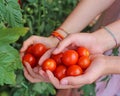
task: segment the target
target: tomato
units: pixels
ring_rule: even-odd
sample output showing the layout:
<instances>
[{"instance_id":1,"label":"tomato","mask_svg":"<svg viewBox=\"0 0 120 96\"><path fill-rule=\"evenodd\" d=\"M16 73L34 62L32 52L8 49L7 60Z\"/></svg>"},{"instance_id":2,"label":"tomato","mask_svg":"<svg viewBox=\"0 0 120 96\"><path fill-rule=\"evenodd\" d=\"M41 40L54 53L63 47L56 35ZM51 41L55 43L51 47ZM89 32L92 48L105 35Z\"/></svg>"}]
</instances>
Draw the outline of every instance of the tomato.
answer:
<instances>
[{"instance_id":1,"label":"tomato","mask_svg":"<svg viewBox=\"0 0 120 96\"><path fill-rule=\"evenodd\" d=\"M72 66L68 67L67 72L67 76L77 76L82 74L83 72L82 68L78 65L70 65Z\"/></svg>"},{"instance_id":2,"label":"tomato","mask_svg":"<svg viewBox=\"0 0 120 96\"><path fill-rule=\"evenodd\" d=\"M51 58L55 60L57 64L62 64L61 57L62 59L63 53L60 53L55 55L53 54L52 53Z\"/></svg>"},{"instance_id":3,"label":"tomato","mask_svg":"<svg viewBox=\"0 0 120 96\"><path fill-rule=\"evenodd\" d=\"M84 56L80 57L78 61L78 65L83 69L85 69L89 67L91 61L90 60L88 56Z\"/></svg>"},{"instance_id":4,"label":"tomato","mask_svg":"<svg viewBox=\"0 0 120 96\"><path fill-rule=\"evenodd\" d=\"M56 77L60 80L65 77L66 77L66 70L67 70L66 66L62 65L58 65L54 72L55 77Z\"/></svg>"},{"instance_id":5,"label":"tomato","mask_svg":"<svg viewBox=\"0 0 120 96\"><path fill-rule=\"evenodd\" d=\"M74 50L68 50L63 53L62 62L67 66L73 65L77 63L78 59L78 53Z\"/></svg>"},{"instance_id":6,"label":"tomato","mask_svg":"<svg viewBox=\"0 0 120 96\"><path fill-rule=\"evenodd\" d=\"M79 55L80 56L89 56L90 54L87 48L83 47L79 47L78 49L77 47L77 52Z\"/></svg>"},{"instance_id":7,"label":"tomato","mask_svg":"<svg viewBox=\"0 0 120 96\"><path fill-rule=\"evenodd\" d=\"M32 49L32 53L34 56L39 58L40 57L45 53L47 49L46 46L40 43L33 45Z\"/></svg>"},{"instance_id":8,"label":"tomato","mask_svg":"<svg viewBox=\"0 0 120 96\"><path fill-rule=\"evenodd\" d=\"M32 53L32 48L33 46L32 45L28 47L26 51L26 53Z\"/></svg>"},{"instance_id":9,"label":"tomato","mask_svg":"<svg viewBox=\"0 0 120 96\"><path fill-rule=\"evenodd\" d=\"M28 53L24 55L22 61L22 62L24 66L26 61L27 62L31 65L32 68L36 66L36 61L35 57Z\"/></svg>"},{"instance_id":10,"label":"tomato","mask_svg":"<svg viewBox=\"0 0 120 96\"><path fill-rule=\"evenodd\" d=\"M49 58L45 60L42 65L42 68L44 71L49 70L53 72L56 68L56 63L54 59L50 58Z\"/></svg>"},{"instance_id":11,"label":"tomato","mask_svg":"<svg viewBox=\"0 0 120 96\"><path fill-rule=\"evenodd\" d=\"M22 7L22 3L21 0L18 0L18 5L19 3L20 7Z\"/></svg>"}]
</instances>

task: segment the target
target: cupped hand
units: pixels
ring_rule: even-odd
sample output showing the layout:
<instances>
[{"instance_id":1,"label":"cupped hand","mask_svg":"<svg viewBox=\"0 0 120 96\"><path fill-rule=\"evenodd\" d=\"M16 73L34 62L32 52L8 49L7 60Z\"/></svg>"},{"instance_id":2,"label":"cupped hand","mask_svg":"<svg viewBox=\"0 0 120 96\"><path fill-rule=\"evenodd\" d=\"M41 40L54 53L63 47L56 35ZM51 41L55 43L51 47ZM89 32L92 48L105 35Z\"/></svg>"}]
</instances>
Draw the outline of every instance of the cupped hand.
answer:
<instances>
[{"instance_id":1,"label":"cupped hand","mask_svg":"<svg viewBox=\"0 0 120 96\"><path fill-rule=\"evenodd\" d=\"M94 82L100 77L106 74L107 73L106 71L107 67L105 61L105 56L101 54L95 54L97 55L92 55L91 58L92 61L91 64L87 70L82 75L74 77L72 76L66 77L60 80L60 81L54 76L52 72L48 71L47 72L49 78L51 83L58 89L63 89L74 88L78 88L86 84L90 84Z\"/></svg>"},{"instance_id":2,"label":"cupped hand","mask_svg":"<svg viewBox=\"0 0 120 96\"><path fill-rule=\"evenodd\" d=\"M20 50L20 53L21 57L22 57L27 49L30 45L33 45L37 43L41 43L45 45L47 48L51 48L55 47L58 43L58 40L55 38L51 36L49 37L44 37L36 36L32 36L28 38L28 39L24 41L22 46Z\"/></svg>"},{"instance_id":3,"label":"cupped hand","mask_svg":"<svg viewBox=\"0 0 120 96\"><path fill-rule=\"evenodd\" d=\"M71 34L65 38L65 39L61 41L53 52L53 54L57 54L61 52L66 48L70 47L70 46L74 47L78 47L81 46L85 47L89 50L90 54L94 54L103 53L104 52L103 47L104 46L100 46L98 43L98 42L97 38L93 35L91 34L93 33L73 33L75 34Z\"/></svg>"},{"instance_id":4,"label":"cupped hand","mask_svg":"<svg viewBox=\"0 0 120 96\"><path fill-rule=\"evenodd\" d=\"M45 45L49 48L52 48L56 46L58 42L59 41L55 38L51 36L49 37L42 37L36 36L32 36L25 41L24 42L22 47L20 51L21 60L23 56L24 56L25 52L29 46L37 43L41 43ZM36 66L35 68L31 68L31 67L26 61L24 69L24 74L26 78L27 79L31 82L39 82L44 81L45 82L49 82L49 81L46 74L42 69L40 65ZM42 63L45 59L46 57L47 59L50 55L50 52L49 52L51 49L47 51L46 51L44 55L42 56L40 60L39 61L41 65Z\"/></svg>"}]
</instances>

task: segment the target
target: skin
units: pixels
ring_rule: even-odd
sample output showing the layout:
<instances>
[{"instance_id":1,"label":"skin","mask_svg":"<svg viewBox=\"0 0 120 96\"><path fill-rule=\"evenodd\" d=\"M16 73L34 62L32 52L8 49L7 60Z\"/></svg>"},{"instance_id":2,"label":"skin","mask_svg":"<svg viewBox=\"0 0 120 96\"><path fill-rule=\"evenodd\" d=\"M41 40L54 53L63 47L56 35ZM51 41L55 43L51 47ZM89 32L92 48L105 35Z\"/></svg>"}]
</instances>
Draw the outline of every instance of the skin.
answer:
<instances>
[{"instance_id":1,"label":"skin","mask_svg":"<svg viewBox=\"0 0 120 96\"><path fill-rule=\"evenodd\" d=\"M92 34L86 33L87 34L81 33L78 37L77 35L78 33L76 32L80 32L83 29L98 15L109 7L115 0L109 0L109 2L104 0L91 0L93 1L85 0L80 0L80 1L76 7L66 19L60 27L64 29L68 32L68 34L75 33L77 34L74 34L67 36L67 34L62 31L60 30L58 30L59 33L64 36L69 38L69 41L67 38L63 41L64 43L61 42L58 46L53 53L55 54L58 53L66 47L65 45L66 43L64 42L74 43L76 42L73 42L76 38L79 39L75 41L82 41L76 43L76 46L81 45L82 45L90 49L90 51L92 55L96 54L100 54L101 55L95 55L96 58L102 58L101 54L102 54L105 50L110 49L115 46L115 42L114 42L113 38L109 37L107 32L103 31L103 29L99 30L98 30ZM57 80L54 77L51 73L52 72L47 71L47 75L43 70L42 71L40 66L38 66L33 69L26 63L26 67L24 69L24 73L26 78L31 82L35 82L48 81L52 82L54 86L59 89L61 89L72 88L81 86L84 84L88 83L87 81L86 83L81 81L81 84L78 84L78 85L70 83L70 85L63 84L62 83L62 81L56 83L56 81L55 82L55 83L52 81ZM21 51L20 49L21 57L23 56L25 51L30 45L35 43L38 42L42 43L46 45L50 48L56 47L59 41L55 38L50 36L51 37L43 37L33 36L24 41ZM49 56L53 50L48 50L41 58L39 62L39 65L41 65L44 60L49 57ZM110 28L113 32L117 32L119 31L115 29L117 28L111 28L112 26L112 24ZM107 36L107 40L106 40L101 39L101 37L101 36L104 37L106 38ZM119 39L118 35L119 34L115 33L117 38L118 39ZM109 39L111 42L111 44L108 44ZM109 46L103 47L103 45L107 45ZM103 74L101 72L98 77L97 78L101 75ZM94 64L95 60L93 59L94 62L90 65ZM69 79L67 79L68 81L67 80L68 84L69 84ZM71 37L72 38L75 39L72 41ZM103 62L104 61L103 58L101 62ZM91 67L89 70L92 69ZM83 78L82 80L84 81ZM96 79L92 80L93 81ZM96 9L95 7L96 5ZM100 37L100 33L101 35ZM84 75L83 77L85 77ZM61 83L62 85L60 85ZM85 7L86 6L88 7ZM81 22L83 23L80 23ZM52 79L53 77L53 80ZM64 79L63 80L64 82Z\"/></svg>"},{"instance_id":2,"label":"skin","mask_svg":"<svg viewBox=\"0 0 120 96\"><path fill-rule=\"evenodd\" d=\"M58 53L63 51L64 49L72 44L74 44L74 46L84 46L89 49L91 56L91 61L92 61L90 66L83 75L74 77L68 77L64 78L60 81L55 77L53 75L50 71L47 71L49 78L52 83L56 88L61 89L75 88L80 87L86 84L90 84L94 82L100 77L107 74L120 74L120 64L118 62L120 61L120 57L112 56L106 56L102 55L104 52L115 47L115 42L112 36L107 32L103 29L100 29L92 33L75 33L70 35L60 42L58 46L53 52L54 54L58 54ZM120 45L120 32L117 31L120 30L120 20L117 21L107 26L107 28L109 28L116 38L119 47ZM119 65L115 66L117 62L117 64ZM109 42L110 41L112 42ZM96 74L93 74L94 73Z\"/></svg>"}]
</instances>

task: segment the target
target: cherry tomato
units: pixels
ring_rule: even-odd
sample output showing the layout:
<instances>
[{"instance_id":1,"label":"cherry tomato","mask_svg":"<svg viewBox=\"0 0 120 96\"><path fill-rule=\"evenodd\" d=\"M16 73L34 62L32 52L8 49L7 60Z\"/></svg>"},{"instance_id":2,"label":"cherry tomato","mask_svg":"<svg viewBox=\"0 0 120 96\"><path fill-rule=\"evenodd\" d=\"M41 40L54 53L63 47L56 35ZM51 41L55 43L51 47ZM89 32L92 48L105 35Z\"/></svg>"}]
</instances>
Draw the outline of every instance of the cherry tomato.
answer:
<instances>
[{"instance_id":1,"label":"cherry tomato","mask_svg":"<svg viewBox=\"0 0 120 96\"><path fill-rule=\"evenodd\" d=\"M77 52L79 55L80 56L89 56L90 54L87 48L83 47L79 47L78 49L77 47Z\"/></svg>"},{"instance_id":2,"label":"cherry tomato","mask_svg":"<svg viewBox=\"0 0 120 96\"><path fill-rule=\"evenodd\" d=\"M40 43L33 45L32 49L32 53L34 56L39 58L40 57L45 53L47 49L46 46Z\"/></svg>"},{"instance_id":3,"label":"cherry tomato","mask_svg":"<svg viewBox=\"0 0 120 96\"><path fill-rule=\"evenodd\" d=\"M60 80L65 77L66 77L66 70L67 70L66 66L62 65L58 65L54 72L55 77L56 77Z\"/></svg>"},{"instance_id":4,"label":"cherry tomato","mask_svg":"<svg viewBox=\"0 0 120 96\"><path fill-rule=\"evenodd\" d=\"M61 57L62 59L63 53L60 53L55 55L53 54L52 53L51 58L55 60L57 64L62 64Z\"/></svg>"},{"instance_id":5,"label":"cherry tomato","mask_svg":"<svg viewBox=\"0 0 120 96\"><path fill-rule=\"evenodd\" d=\"M22 62L24 66L26 61L27 62L31 65L32 68L36 66L36 61L35 57L28 53L24 55L22 61Z\"/></svg>"},{"instance_id":6,"label":"cherry tomato","mask_svg":"<svg viewBox=\"0 0 120 96\"><path fill-rule=\"evenodd\" d=\"M42 68L44 71L49 70L53 72L56 68L56 63L54 59L49 58L45 60L42 65Z\"/></svg>"},{"instance_id":7,"label":"cherry tomato","mask_svg":"<svg viewBox=\"0 0 120 96\"><path fill-rule=\"evenodd\" d=\"M78 65L83 69L85 69L89 67L91 61L90 60L88 56L84 56L80 57L78 61Z\"/></svg>"},{"instance_id":8,"label":"cherry tomato","mask_svg":"<svg viewBox=\"0 0 120 96\"><path fill-rule=\"evenodd\" d=\"M32 53L32 48L33 46L32 45L28 47L26 51L26 53Z\"/></svg>"},{"instance_id":9,"label":"cherry tomato","mask_svg":"<svg viewBox=\"0 0 120 96\"><path fill-rule=\"evenodd\" d=\"M72 66L68 67L67 72L67 76L77 76L82 74L83 72L82 68L78 65L70 65Z\"/></svg>"},{"instance_id":10,"label":"cherry tomato","mask_svg":"<svg viewBox=\"0 0 120 96\"><path fill-rule=\"evenodd\" d=\"M62 62L67 66L73 65L77 63L78 59L78 53L74 50L68 50L63 53Z\"/></svg>"}]
</instances>

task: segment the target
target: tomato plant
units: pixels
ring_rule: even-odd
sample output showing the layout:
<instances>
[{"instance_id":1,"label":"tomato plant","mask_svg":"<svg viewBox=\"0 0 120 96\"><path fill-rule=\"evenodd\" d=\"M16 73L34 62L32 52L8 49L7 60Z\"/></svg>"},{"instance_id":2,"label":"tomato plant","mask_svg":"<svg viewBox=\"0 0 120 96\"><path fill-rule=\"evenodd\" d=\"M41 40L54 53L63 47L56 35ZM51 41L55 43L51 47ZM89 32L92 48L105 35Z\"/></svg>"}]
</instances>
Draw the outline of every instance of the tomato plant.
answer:
<instances>
[{"instance_id":1,"label":"tomato plant","mask_svg":"<svg viewBox=\"0 0 120 96\"><path fill-rule=\"evenodd\" d=\"M63 53L60 53L55 55L53 54L52 53L51 58L55 60L57 64L62 64L61 57L62 59Z\"/></svg>"},{"instance_id":2,"label":"tomato plant","mask_svg":"<svg viewBox=\"0 0 120 96\"><path fill-rule=\"evenodd\" d=\"M81 57L80 57L78 61L78 65L83 69L85 69L89 67L90 63L91 62L89 57L87 56L83 56Z\"/></svg>"},{"instance_id":3,"label":"tomato plant","mask_svg":"<svg viewBox=\"0 0 120 96\"><path fill-rule=\"evenodd\" d=\"M46 51L47 49L45 45L41 43L36 43L38 44L34 44L32 47L32 54L36 57L40 58Z\"/></svg>"},{"instance_id":4,"label":"tomato plant","mask_svg":"<svg viewBox=\"0 0 120 96\"><path fill-rule=\"evenodd\" d=\"M63 53L62 62L67 66L73 65L77 63L78 59L78 53L74 50L68 50Z\"/></svg>"},{"instance_id":5,"label":"tomato plant","mask_svg":"<svg viewBox=\"0 0 120 96\"><path fill-rule=\"evenodd\" d=\"M28 53L24 55L22 60L23 64L24 65L25 65L25 61L26 62L30 64L32 68L35 67L36 63L36 61L35 57Z\"/></svg>"},{"instance_id":6,"label":"tomato plant","mask_svg":"<svg viewBox=\"0 0 120 96\"><path fill-rule=\"evenodd\" d=\"M49 70L53 72L56 68L56 63L54 59L49 58L45 60L42 65L42 68L44 71Z\"/></svg>"},{"instance_id":7,"label":"tomato plant","mask_svg":"<svg viewBox=\"0 0 120 96\"><path fill-rule=\"evenodd\" d=\"M56 77L60 80L65 77L66 77L66 73L67 69L66 66L62 65L58 65L54 72L55 77Z\"/></svg>"},{"instance_id":8,"label":"tomato plant","mask_svg":"<svg viewBox=\"0 0 120 96\"><path fill-rule=\"evenodd\" d=\"M82 68L78 65L70 65L72 66L68 67L67 72L67 76L77 76L82 74L83 72Z\"/></svg>"},{"instance_id":9,"label":"tomato plant","mask_svg":"<svg viewBox=\"0 0 120 96\"><path fill-rule=\"evenodd\" d=\"M78 49L77 47L77 52L79 55L80 56L89 56L90 54L88 49L84 47L79 47Z\"/></svg>"}]
</instances>

